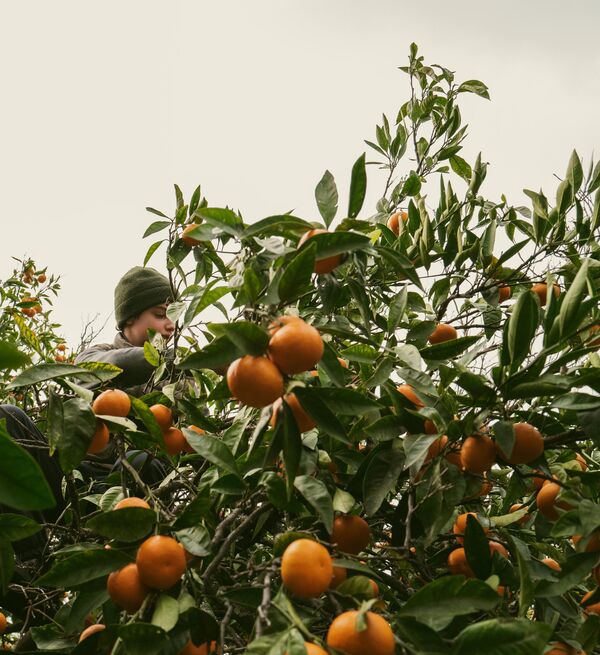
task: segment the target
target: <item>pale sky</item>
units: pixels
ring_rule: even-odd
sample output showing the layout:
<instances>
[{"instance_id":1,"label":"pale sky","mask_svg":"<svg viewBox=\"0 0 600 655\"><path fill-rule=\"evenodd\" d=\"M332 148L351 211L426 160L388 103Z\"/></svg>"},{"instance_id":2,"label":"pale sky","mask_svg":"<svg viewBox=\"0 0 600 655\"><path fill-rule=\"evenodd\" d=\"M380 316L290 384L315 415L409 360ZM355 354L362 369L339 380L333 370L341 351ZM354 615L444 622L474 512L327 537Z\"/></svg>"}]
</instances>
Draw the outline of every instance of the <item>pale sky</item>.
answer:
<instances>
[{"instance_id":1,"label":"pale sky","mask_svg":"<svg viewBox=\"0 0 600 655\"><path fill-rule=\"evenodd\" d=\"M61 277L63 287L54 315L69 343L76 344L84 321L99 313L98 325L109 319L102 340L113 340L112 304L114 284L129 267L140 264L151 241L140 238L152 218L144 209L148 204L171 213L174 206L173 183L181 185L187 199L199 182L211 205L239 208L248 222L290 210L306 220L318 220L313 189L326 168L335 175L345 211L350 170L384 111L392 118L408 94L407 77L396 68L406 64L409 44L415 40L426 60L455 70L458 80L480 79L489 86L492 102L469 96L463 102L463 116L471 132L461 156L472 163L479 150L490 165L482 193L493 200L504 192L513 204L526 204L521 189L541 187L553 198L556 186L553 174L563 174L572 149L577 148L587 173L590 155L600 151L600 48L597 37L600 3L596 0L535 0L406 2L387 0L106 0L102 3L77 0L6 0L0 4L0 49L2 96L0 112L0 213L3 228L0 243L0 280L12 271L12 256L29 255ZM374 169L369 169L369 192L362 215L370 215L384 185ZM161 255L156 254L152 264L164 271Z\"/></svg>"}]
</instances>

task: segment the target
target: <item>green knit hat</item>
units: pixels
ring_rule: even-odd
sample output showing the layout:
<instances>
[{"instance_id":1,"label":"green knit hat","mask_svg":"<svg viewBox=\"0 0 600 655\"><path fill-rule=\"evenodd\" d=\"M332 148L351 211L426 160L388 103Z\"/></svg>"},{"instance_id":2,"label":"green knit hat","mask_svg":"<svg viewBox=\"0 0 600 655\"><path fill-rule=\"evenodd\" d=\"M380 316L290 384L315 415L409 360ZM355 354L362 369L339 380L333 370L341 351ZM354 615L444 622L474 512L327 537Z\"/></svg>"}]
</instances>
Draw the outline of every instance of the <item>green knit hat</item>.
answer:
<instances>
[{"instance_id":1,"label":"green knit hat","mask_svg":"<svg viewBox=\"0 0 600 655\"><path fill-rule=\"evenodd\" d=\"M169 280L155 269L136 266L125 273L116 285L114 293L114 300L115 316L119 331L123 328L127 320L138 315L148 308L172 301L172 295Z\"/></svg>"}]
</instances>

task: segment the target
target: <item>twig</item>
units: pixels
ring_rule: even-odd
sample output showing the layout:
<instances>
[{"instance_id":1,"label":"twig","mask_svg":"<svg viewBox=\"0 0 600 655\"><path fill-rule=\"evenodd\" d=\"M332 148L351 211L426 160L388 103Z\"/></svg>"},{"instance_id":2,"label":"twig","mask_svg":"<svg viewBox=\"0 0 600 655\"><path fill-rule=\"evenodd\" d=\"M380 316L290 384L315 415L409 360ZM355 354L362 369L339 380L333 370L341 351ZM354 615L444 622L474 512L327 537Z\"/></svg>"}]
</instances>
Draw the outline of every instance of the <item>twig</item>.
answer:
<instances>
[{"instance_id":1,"label":"twig","mask_svg":"<svg viewBox=\"0 0 600 655\"><path fill-rule=\"evenodd\" d=\"M266 570L263 580L263 592L261 602L258 608L257 614L258 614L255 624L255 634L256 638L262 637L262 630L263 622L268 628L271 624L268 618L268 611L271 600L271 580L278 566L275 562L279 560L275 560L270 568Z\"/></svg>"}]
</instances>

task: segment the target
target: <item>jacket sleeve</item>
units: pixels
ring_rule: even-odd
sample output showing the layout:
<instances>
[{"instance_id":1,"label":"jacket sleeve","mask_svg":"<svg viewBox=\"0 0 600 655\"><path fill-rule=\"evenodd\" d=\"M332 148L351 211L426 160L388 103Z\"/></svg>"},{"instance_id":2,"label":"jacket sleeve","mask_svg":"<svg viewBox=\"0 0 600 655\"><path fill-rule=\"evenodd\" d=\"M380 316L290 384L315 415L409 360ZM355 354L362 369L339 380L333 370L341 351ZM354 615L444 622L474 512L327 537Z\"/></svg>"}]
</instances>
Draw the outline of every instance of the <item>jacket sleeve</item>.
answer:
<instances>
[{"instance_id":1,"label":"jacket sleeve","mask_svg":"<svg viewBox=\"0 0 600 655\"><path fill-rule=\"evenodd\" d=\"M142 385L148 381L153 373L154 369L144 357L144 348L135 346L108 350L105 347L92 346L78 355L75 360L75 364L82 362L100 362L109 363L119 367L124 371L114 379L115 385L121 388L126 388L138 385Z\"/></svg>"}]
</instances>

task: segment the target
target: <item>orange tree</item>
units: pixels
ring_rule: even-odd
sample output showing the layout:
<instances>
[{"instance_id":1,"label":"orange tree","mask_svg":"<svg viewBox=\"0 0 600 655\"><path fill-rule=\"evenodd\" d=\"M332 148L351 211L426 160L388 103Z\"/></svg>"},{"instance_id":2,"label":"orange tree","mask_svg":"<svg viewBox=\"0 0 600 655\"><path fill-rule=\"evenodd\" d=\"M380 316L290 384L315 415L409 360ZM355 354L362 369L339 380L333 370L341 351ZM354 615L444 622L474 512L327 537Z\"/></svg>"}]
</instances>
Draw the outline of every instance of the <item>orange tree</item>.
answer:
<instances>
[{"instance_id":1,"label":"orange tree","mask_svg":"<svg viewBox=\"0 0 600 655\"><path fill-rule=\"evenodd\" d=\"M314 190L321 223L283 214L248 223L232 209L211 207L198 187L187 203L177 186L175 216L160 215L144 235L157 235L144 264L165 244L167 269L178 298L168 309L177 326L175 367L167 366L159 338L144 347L160 389L139 399L105 394L92 410L93 395L77 381L94 375L109 390L115 367L34 366L21 371L7 389L44 389L50 401L42 407L47 432L69 482L68 507L58 524L46 526L49 555L24 589L36 600L25 615L12 617L14 632L29 629L39 651L86 653L248 653L254 655L334 653L491 655L593 652L600 636L600 513L596 446L600 432L599 309L600 166L585 171L574 152L553 200L527 189L532 209L482 197L486 166L479 156L472 166L459 155L466 134L458 103L464 92L489 97L484 83L474 80L458 83L449 69L425 63L413 44L406 68L411 92L393 122L384 116L369 147L376 152L376 163L361 155L352 168L347 212L339 217L335 178L327 171ZM93 443L106 437L103 425L120 451L132 446L161 456L170 469L162 483L148 486L128 464L101 494L78 483L78 467ZM31 474L26 481L13 471L10 488L0 484L1 502L18 508L47 502L43 480ZM374 214L361 216L371 162L386 172L385 189ZM2 535L2 589L11 589L12 528ZM114 507L126 495L142 498Z\"/></svg>"}]
</instances>

